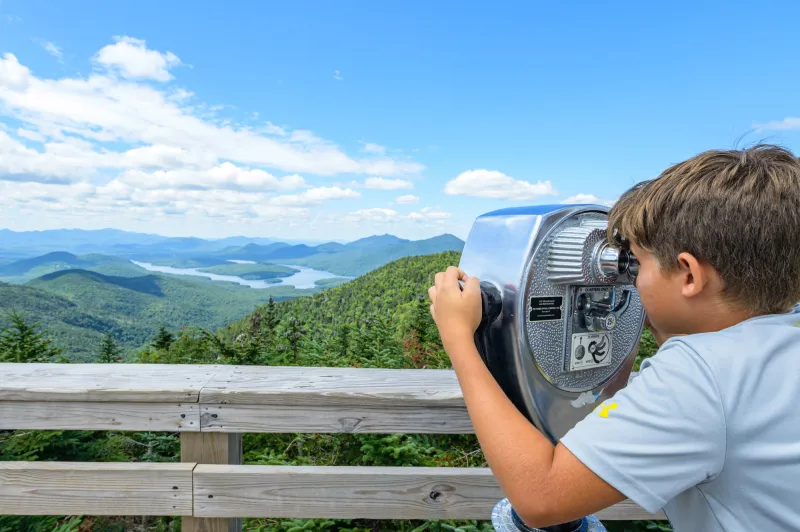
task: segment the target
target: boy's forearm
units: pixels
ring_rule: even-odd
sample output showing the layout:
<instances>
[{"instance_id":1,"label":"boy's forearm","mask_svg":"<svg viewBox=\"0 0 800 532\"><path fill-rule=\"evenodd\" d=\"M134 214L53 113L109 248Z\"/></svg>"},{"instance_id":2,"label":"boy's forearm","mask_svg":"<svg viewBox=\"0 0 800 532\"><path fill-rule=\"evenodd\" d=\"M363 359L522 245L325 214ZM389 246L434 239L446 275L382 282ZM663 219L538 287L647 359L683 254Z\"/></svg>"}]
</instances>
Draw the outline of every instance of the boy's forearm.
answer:
<instances>
[{"instance_id":1,"label":"boy's forearm","mask_svg":"<svg viewBox=\"0 0 800 532\"><path fill-rule=\"evenodd\" d=\"M524 510L521 506L538 497L530 497L538 492L547 492L547 480L552 467L555 447L521 414L501 389L481 359L471 338L462 338L445 343L445 348L450 355L476 434L488 463L504 493L518 510Z\"/></svg>"}]
</instances>

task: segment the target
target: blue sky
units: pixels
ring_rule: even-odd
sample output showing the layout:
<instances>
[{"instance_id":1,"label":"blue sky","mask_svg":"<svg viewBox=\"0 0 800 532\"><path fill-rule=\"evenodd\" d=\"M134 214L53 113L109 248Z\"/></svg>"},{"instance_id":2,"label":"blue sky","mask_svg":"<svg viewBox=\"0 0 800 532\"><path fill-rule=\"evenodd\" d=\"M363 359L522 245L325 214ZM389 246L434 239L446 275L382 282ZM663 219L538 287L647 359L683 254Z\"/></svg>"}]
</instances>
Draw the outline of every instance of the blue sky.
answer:
<instances>
[{"instance_id":1,"label":"blue sky","mask_svg":"<svg viewBox=\"0 0 800 532\"><path fill-rule=\"evenodd\" d=\"M345 240L386 232L413 239L449 232L464 238L476 215L501 207L571 200L611 202L628 187L699 151L767 140L800 151L800 60L795 27L800 15L800 3L672 2L662 7L632 3L457 2L155 2L0 0L0 226L17 230L110 227L172 235L218 236L242 235Z\"/></svg>"}]
</instances>

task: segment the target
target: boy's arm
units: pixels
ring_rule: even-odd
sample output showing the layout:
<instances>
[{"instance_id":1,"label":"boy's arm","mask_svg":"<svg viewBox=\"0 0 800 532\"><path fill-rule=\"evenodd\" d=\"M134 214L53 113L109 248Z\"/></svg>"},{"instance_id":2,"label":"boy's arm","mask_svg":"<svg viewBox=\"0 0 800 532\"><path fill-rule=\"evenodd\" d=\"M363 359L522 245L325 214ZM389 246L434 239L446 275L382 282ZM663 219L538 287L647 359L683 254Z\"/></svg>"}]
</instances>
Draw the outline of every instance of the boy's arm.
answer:
<instances>
[{"instance_id":1,"label":"boy's arm","mask_svg":"<svg viewBox=\"0 0 800 532\"><path fill-rule=\"evenodd\" d=\"M622 501L625 497L584 465L563 445L553 446L517 409L506 396L484 364L474 345L473 335L481 316L478 280L469 278L457 268L451 267L446 272L437 274L435 286L430 289L431 311L456 374L478 439L488 462L501 488L519 515L529 526L540 527L563 523L580 518ZM462 292L458 280L466 281Z\"/></svg>"},{"instance_id":2,"label":"boy's arm","mask_svg":"<svg viewBox=\"0 0 800 532\"><path fill-rule=\"evenodd\" d=\"M540 527L572 520L600 510L622 500L623 494L652 514L688 488L717 477L724 467L727 439L725 413L715 375L704 358L687 343L677 338L665 343L657 356L649 359L637 378L608 401L608 407L579 421L554 448L510 402L483 363L473 343L474 333L481 319L481 298L478 280L453 267L436 275L436 285L430 289L431 311L457 376L478 438L491 468L506 495L521 517L533 526ZM466 281L462 292L458 279Z\"/></svg>"},{"instance_id":3,"label":"boy's arm","mask_svg":"<svg viewBox=\"0 0 800 532\"><path fill-rule=\"evenodd\" d=\"M624 500L624 496L585 466L564 445L553 446L517 409L498 385L481 359L470 337L464 338L448 338L444 347L450 356L478 439L491 469L501 488L519 515L529 526L539 528L578 519Z\"/></svg>"}]
</instances>

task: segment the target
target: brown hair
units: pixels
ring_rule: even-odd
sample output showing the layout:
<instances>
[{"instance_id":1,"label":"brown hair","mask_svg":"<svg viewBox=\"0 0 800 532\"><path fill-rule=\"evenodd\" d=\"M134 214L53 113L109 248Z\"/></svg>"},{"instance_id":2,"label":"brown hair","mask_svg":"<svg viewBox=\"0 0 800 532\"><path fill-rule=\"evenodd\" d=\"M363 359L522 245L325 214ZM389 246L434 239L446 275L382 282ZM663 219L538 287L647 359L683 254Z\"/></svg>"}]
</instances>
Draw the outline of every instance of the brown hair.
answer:
<instances>
[{"instance_id":1,"label":"brown hair","mask_svg":"<svg viewBox=\"0 0 800 532\"><path fill-rule=\"evenodd\" d=\"M619 199L609 213L608 233L610 239L621 237L654 254L660 266L670 273L677 268L677 257L682 252L687 252L708 263L718 271L724 284L724 296L755 315L785 312L800 300L800 161L791 151L778 146L761 144L748 149L706 151L667 169L657 178L634 186Z\"/></svg>"}]
</instances>

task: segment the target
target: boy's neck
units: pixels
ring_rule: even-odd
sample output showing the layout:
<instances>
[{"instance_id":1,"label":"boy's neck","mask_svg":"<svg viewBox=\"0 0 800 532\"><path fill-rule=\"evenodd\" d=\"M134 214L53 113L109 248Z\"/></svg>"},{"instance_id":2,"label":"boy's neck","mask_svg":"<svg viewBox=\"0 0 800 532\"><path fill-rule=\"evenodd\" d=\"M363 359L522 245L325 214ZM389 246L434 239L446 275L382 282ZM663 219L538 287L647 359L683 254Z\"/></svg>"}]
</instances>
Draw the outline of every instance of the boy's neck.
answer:
<instances>
[{"instance_id":1,"label":"boy's neck","mask_svg":"<svg viewBox=\"0 0 800 532\"><path fill-rule=\"evenodd\" d=\"M688 334L695 334L712 332L716 332L736 325L756 316L752 313L742 308L723 301L716 301L707 305L702 305L701 308L695 309L695 315L703 317L701 319L692 321L687 327L692 331Z\"/></svg>"}]
</instances>

